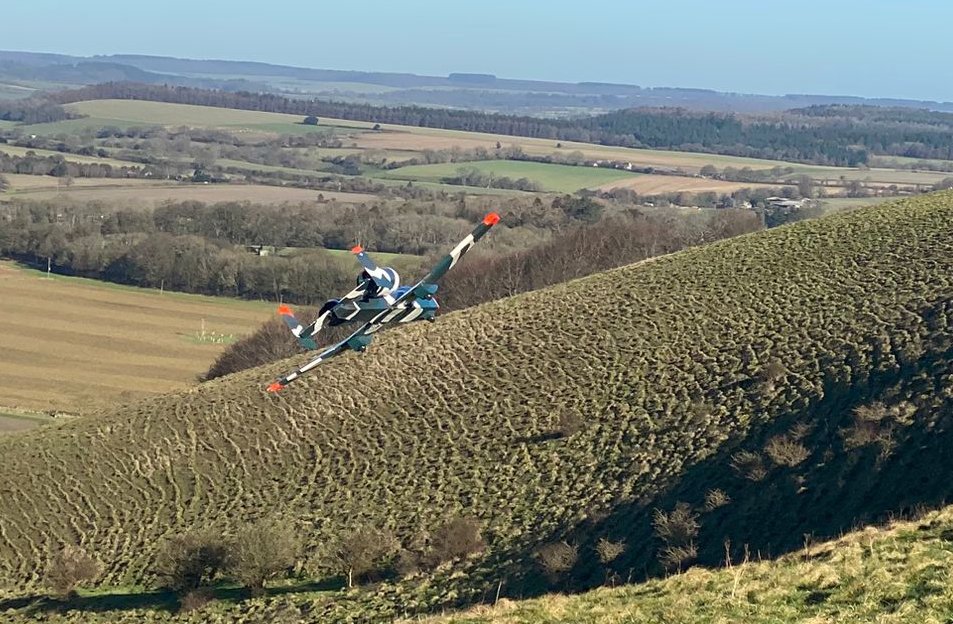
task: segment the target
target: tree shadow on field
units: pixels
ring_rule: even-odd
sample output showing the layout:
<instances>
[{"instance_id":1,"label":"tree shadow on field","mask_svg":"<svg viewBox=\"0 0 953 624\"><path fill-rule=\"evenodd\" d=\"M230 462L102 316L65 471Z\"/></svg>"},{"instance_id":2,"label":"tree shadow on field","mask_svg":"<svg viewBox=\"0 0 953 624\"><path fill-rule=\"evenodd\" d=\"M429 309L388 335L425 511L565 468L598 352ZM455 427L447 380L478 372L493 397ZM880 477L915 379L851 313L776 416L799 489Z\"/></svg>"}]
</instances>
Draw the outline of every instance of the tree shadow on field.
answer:
<instances>
[{"instance_id":1,"label":"tree shadow on field","mask_svg":"<svg viewBox=\"0 0 953 624\"><path fill-rule=\"evenodd\" d=\"M178 611L180 606L179 595L172 590L162 589L137 592L114 591L75 596L67 600L59 600L43 595L34 595L0 600L0 613L9 610L21 610L26 613L39 613L79 611L84 612L105 612L135 610L139 609L172 612ZM341 588L343 580L339 577L319 580L304 580L274 587L266 587L261 597L267 597L301 593L311 593L323 591L334 591ZM238 603L250 597L246 589L232 585L218 584L210 588L212 600L230 603Z\"/></svg>"},{"instance_id":2,"label":"tree shadow on field","mask_svg":"<svg viewBox=\"0 0 953 624\"><path fill-rule=\"evenodd\" d=\"M38 595L0 600L0 612L7 610L24 610L31 613L46 612L66 612L70 611L103 612L123 610L144 609L175 611L178 607L178 599L174 592L167 590L158 590L132 593L122 592L74 596L70 599L60 600L43 595Z\"/></svg>"},{"instance_id":3,"label":"tree shadow on field","mask_svg":"<svg viewBox=\"0 0 953 624\"><path fill-rule=\"evenodd\" d=\"M701 527L692 542L698 554L682 566L718 567L747 559L770 559L818 542L832 539L861 526L917 515L921 510L939 507L953 499L953 482L947 476L953 472L953 394L946 389L944 379L953 373L953 350L947 348L901 368L897 373L870 378L862 384L826 388L822 402L792 411L749 433L739 445L722 448L716 455L690 468L665 494L614 506L602 517L582 523L565 540L578 545L579 560L560 588L579 591L605 584L609 577L621 582L641 580L670 573L658 562L663 543L653 534L653 515L656 509L668 512L681 502L690 505ZM894 427L889 445L876 442L850 449L845 442L845 433L854 423L854 409L880 402L890 408L912 396L922 397L911 425ZM794 466L773 463L765 449L771 437L789 434L797 423L807 423L813 429L800 440L808 455ZM732 467L734 457L741 450L760 453L767 473L758 481ZM600 538L625 541L626 551L608 566L600 564L595 548ZM706 496L718 489L729 497L719 505L706 505Z\"/></svg>"}]
</instances>

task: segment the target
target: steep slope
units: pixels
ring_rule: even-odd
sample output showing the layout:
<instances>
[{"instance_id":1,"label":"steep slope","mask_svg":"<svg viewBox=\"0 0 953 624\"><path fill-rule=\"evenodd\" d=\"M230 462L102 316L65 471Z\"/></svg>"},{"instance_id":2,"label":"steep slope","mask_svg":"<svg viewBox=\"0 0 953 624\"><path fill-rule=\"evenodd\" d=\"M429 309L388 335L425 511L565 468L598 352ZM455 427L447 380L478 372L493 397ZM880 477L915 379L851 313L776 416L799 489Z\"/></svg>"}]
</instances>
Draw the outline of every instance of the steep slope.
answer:
<instances>
[{"instance_id":1,"label":"steep slope","mask_svg":"<svg viewBox=\"0 0 953 624\"><path fill-rule=\"evenodd\" d=\"M723 488L733 501L706 516L696 545L701 562L718 563L726 535L738 549L747 541L770 555L793 549L807 534L832 535L857 521L912 504L939 502L950 490L941 470L953 463L948 456L953 377L953 195L947 192L730 240L446 316L439 323L383 333L365 356L345 356L273 398L262 387L292 362L234 375L186 392L152 399L101 417L0 440L0 583L14 588L36 585L38 572L58 544L78 541L106 563L105 584L146 581L160 537L203 525L228 532L253 517L279 512L316 546L360 523L392 528L405 540L460 512L485 521L490 553L441 600L449 604L506 577L508 592L534 588L532 548L555 539L575 540L586 554L567 578L576 587L602 582L604 572L591 562L590 541L602 535L625 539L629 546L614 566L620 575L656 571L651 512L683 500L699 508L710 488ZM772 464L762 447L779 434L804 445L804 456ZM561 414L582 415L582 430L562 438L551 434ZM856 408L877 413L883 400L881 419L856 421ZM853 426L858 445L846 447Z\"/></svg>"},{"instance_id":2,"label":"steep slope","mask_svg":"<svg viewBox=\"0 0 953 624\"><path fill-rule=\"evenodd\" d=\"M913 522L900 522L884 528L867 527L829 543L812 545L775 561L745 563L737 562L717 572L696 568L673 577L620 588L603 588L576 596L552 595L523 602L504 601L494 607L480 607L458 615L411 621L423 624L566 624L579 622L643 624L695 624L701 622L781 623L786 622L834 622L845 624L924 622L946 622L953 607L953 588L949 576L953 561L953 508L948 507Z\"/></svg>"}]
</instances>

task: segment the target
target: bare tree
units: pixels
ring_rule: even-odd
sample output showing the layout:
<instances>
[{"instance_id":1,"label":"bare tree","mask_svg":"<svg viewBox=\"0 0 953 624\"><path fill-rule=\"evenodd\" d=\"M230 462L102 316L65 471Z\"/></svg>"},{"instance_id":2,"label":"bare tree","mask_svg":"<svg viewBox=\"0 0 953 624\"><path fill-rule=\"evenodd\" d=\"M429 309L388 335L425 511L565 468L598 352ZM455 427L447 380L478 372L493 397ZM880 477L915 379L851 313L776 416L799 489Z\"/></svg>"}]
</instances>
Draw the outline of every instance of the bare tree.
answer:
<instances>
[{"instance_id":1,"label":"bare tree","mask_svg":"<svg viewBox=\"0 0 953 624\"><path fill-rule=\"evenodd\" d=\"M226 561L226 568L231 576L249 590L252 595L262 594L265 581L274 577L293 566L302 549L301 542L287 524L274 520L262 520L246 526L238 532L230 545Z\"/></svg>"}]
</instances>

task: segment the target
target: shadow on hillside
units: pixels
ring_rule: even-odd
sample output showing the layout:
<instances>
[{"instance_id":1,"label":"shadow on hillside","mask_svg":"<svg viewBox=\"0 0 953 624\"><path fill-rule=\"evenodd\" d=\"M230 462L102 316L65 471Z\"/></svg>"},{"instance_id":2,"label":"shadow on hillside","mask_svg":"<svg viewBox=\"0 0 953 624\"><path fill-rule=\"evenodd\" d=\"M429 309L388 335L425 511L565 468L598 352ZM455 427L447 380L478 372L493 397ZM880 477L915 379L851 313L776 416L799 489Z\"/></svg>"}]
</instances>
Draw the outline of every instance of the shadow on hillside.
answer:
<instances>
[{"instance_id":1,"label":"shadow on hillside","mask_svg":"<svg viewBox=\"0 0 953 624\"><path fill-rule=\"evenodd\" d=\"M655 510L671 511L677 503L687 503L698 516L700 530L693 542L698 555L690 564L715 567L748 559L771 559L813 543L835 538L857 527L913 515L921 509L940 507L953 498L953 396L948 385L953 373L953 351L948 350L924 358L894 374L873 378L861 385L826 389L823 402L786 414L747 436L740 446L722 449L714 457L692 467L662 496L615 506L603 518L580 525L566 540L578 545L579 561L560 589L583 590L604 584L609 577L619 582L634 581L665 574L667 570L658 561L662 543L653 533L652 517ZM892 445L875 443L852 449L845 448L844 431L854 423L854 408L880 401L888 406L914 400L918 408L912 425L895 428ZM801 440L809 455L794 466L780 466L767 459L766 444L771 437L788 433L796 423L809 423L813 430ZM767 475L756 482L732 468L733 456L740 450L756 451L766 457ZM595 550L598 539L625 540L626 551L607 567L600 564ZM711 509L705 506L706 495L717 489L728 495L730 502Z\"/></svg>"},{"instance_id":2,"label":"shadow on hillside","mask_svg":"<svg viewBox=\"0 0 953 624\"><path fill-rule=\"evenodd\" d=\"M179 599L177 594L170 590L155 590L132 593L127 592L101 593L77 596L67 600L58 600L42 595L36 595L0 600L0 612L8 610L23 610L30 613L57 612L104 612L146 609L159 611L174 612L179 609ZM291 594L339 590L342 585L342 579L332 578L320 581L306 581L265 589L264 597L270 597ZM239 587L218 585L212 588L212 596L214 600L232 603L237 603L249 597L247 590Z\"/></svg>"}]
</instances>

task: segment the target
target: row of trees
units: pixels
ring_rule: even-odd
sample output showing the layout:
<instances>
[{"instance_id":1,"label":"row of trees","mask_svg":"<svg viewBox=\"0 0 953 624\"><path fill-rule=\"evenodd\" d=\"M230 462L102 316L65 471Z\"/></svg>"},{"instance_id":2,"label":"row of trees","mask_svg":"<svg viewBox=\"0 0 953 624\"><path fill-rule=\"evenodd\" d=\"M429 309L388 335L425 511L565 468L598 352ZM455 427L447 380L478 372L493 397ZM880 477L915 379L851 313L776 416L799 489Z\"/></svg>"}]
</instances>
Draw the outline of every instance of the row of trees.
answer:
<instances>
[{"instance_id":1,"label":"row of trees","mask_svg":"<svg viewBox=\"0 0 953 624\"><path fill-rule=\"evenodd\" d=\"M198 202L168 203L152 209L112 209L99 204L75 204L64 201L11 203L0 207L0 254L46 267L48 262L56 271L140 286L200 293L310 303L319 302L352 285L356 267L322 248L345 249L358 242L378 251L417 255L446 252L491 206L460 201L382 202L366 205L309 204L270 206L231 202L209 205ZM537 244L554 231L589 219L601 209L600 204L585 198L558 198L554 201L502 200L490 203L509 216L491 245L501 249ZM260 256L249 252L245 246L288 248L285 255ZM413 267L399 259L394 266L402 271Z\"/></svg>"},{"instance_id":2,"label":"row of trees","mask_svg":"<svg viewBox=\"0 0 953 624\"><path fill-rule=\"evenodd\" d=\"M884 112L870 107L818 106L769 118L718 113L698 113L677 109L628 109L588 118L558 120L484 113L457 109L433 109L414 106L382 107L358 103L292 99L265 93L230 92L129 83L107 83L52 95L57 103L104 98L138 99L319 116L532 137L640 147L675 149L849 166L866 163L870 154L885 154L926 158L953 159L952 116L922 111L912 115L910 110Z\"/></svg>"},{"instance_id":3,"label":"row of trees","mask_svg":"<svg viewBox=\"0 0 953 624\"><path fill-rule=\"evenodd\" d=\"M267 582L280 576L291 576L309 557L316 572L341 577L346 587L382 578L406 576L482 552L486 546L482 533L482 525L476 518L455 515L429 533L417 534L404 545L392 532L369 526L358 526L319 547L316 552L306 556L306 545L290 524L275 518L265 518L250 522L230 537L204 528L168 537L160 547L153 569L158 586L177 592L184 609L200 607L211 598L207 588L224 578L238 583L252 596L263 595ZM66 600L75 598L78 587L95 583L102 571L101 562L78 546L66 545L53 556L45 572L46 586L57 599Z\"/></svg>"}]
</instances>

